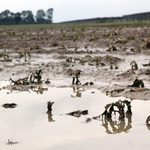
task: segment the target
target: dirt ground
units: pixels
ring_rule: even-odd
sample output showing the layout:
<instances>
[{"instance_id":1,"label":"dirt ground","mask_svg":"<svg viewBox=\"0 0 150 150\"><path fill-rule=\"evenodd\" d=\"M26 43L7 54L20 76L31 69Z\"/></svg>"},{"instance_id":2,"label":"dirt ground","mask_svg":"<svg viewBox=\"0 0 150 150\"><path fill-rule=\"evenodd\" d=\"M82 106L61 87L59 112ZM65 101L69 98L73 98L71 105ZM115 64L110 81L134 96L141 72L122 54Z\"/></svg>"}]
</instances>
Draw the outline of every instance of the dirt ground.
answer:
<instances>
[{"instance_id":1,"label":"dirt ground","mask_svg":"<svg viewBox=\"0 0 150 150\"><path fill-rule=\"evenodd\" d=\"M149 40L150 36L150 29L148 25L142 26L127 26L105 27L90 27L86 26L82 27L66 26L55 26L17 27L0 27L0 69L1 81L10 81L10 77L14 81L27 77L37 70L42 70L42 85L46 84L45 80L50 82L49 86L56 87L69 87L74 86L78 88L82 88L86 89L90 88L94 88L98 89L112 97L116 97L121 96L132 99L137 99L148 100L150 96L150 85L149 87L150 80L149 75L150 77L150 56L150 44ZM134 81L136 78L143 81L144 87L139 86L137 87L132 86ZM13 90L17 90L21 88L14 88L12 84L8 86L0 88L7 88ZM132 62L137 63L137 68L132 67ZM22 91L27 87L24 84L21 89ZM78 77L79 82L75 82Z\"/></svg>"}]
</instances>

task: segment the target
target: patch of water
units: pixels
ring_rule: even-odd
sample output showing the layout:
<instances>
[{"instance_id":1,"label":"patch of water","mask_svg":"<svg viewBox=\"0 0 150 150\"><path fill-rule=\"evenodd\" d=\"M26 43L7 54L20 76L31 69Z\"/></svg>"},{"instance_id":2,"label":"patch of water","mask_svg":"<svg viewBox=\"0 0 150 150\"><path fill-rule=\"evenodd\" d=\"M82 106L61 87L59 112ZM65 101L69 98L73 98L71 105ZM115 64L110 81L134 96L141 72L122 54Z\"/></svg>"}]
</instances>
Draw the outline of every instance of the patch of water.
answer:
<instances>
[{"instance_id":1,"label":"patch of water","mask_svg":"<svg viewBox=\"0 0 150 150\"><path fill-rule=\"evenodd\" d=\"M113 124L110 122L104 122L92 119L92 121L88 123L85 123L86 118L91 118L95 116L99 115L104 112L104 107L109 103L118 101L120 99L124 100L124 97L114 98L109 97L102 93L98 90L93 89L87 90L72 88L50 88L42 94L37 94L34 92L14 92L7 94L10 91L6 90L1 90L0 93L1 94L0 105L3 105L5 103L16 103L18 107L14 108L8 108L0 107L0 119L1 117L0 126L0 145L1 149L22 150L32 149L39 150L55 150L64 149L68 150L85 149L89 150L94 149L96 150L101 149L121 149L149 149L149 140L150 136L149 131L145 123L146 119L150 114L150 101L143 101L135 100L131 102L133 114L130 121L126 118L124 122L117 121ZM65 114L77 110L88 110L89 111L88 115L82 115L79 118L67 115ZM51 101L55 102L52 108L51 113L47 113L47 101ZM18 144L6 145L8 138L14 142L18 142Z\"/></svg>"}]
</instances>

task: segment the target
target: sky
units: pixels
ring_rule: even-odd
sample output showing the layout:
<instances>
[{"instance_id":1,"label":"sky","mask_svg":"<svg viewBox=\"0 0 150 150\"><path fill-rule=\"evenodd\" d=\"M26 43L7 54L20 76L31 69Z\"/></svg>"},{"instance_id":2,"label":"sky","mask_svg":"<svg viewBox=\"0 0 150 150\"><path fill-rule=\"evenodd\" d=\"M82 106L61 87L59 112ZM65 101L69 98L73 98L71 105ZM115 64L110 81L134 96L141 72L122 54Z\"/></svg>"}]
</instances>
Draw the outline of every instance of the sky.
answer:
<instances>
[{"instance_id":1,"label":"sky","mask_svg":"<svg viewBox=\"0 0 150 150\"><path fill-rule=\"evenodd\" d=\"M150 0L0 0L0 12L1 12L7 9L14 13L18 12L22 12L24 10L31 10L35 16L37 11L37 10L42 9L46 11L50 8L54 8L53 17L53 21L54 23L66 21L76 20L92 18L103 17L117 17L119 16L131 14L145 12L150 12Z\"/></svg>"}]
</instances>

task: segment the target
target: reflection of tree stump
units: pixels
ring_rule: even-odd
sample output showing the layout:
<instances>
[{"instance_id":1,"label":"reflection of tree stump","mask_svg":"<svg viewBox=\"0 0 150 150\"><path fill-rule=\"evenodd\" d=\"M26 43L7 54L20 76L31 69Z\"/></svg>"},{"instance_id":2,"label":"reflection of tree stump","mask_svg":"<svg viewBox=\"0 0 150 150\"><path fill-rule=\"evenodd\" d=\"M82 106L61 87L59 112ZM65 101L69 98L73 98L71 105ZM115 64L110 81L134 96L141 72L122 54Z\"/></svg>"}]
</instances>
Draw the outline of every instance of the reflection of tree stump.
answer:
<instances>
[{"instance_id":1,"label":"reflection of tree stump","mask_svg":"<svg viewBox=\"0 0 150 150\"><path fill-rule=\"evenodd\" d=\"M52 111L47 111L48 117L48 121L51 122L55 122L55 120L53 120L52 115Z\"/></svg>"},{"instance_id":2,"label":"reflection of tree stump","mask_svg":"<svg viewBox=\"0 0 150 150\"><path fill-rule=\"evenodd\" d=\"M108 134L117 134L123 132L128 133L129 131L132 127L131 123L132 121L131 120L132 114L131 114L127 116L126 116L128 120L128 122L126 125L125 119L120 120L119 122L117 121L113 121L112 118L109 118L109 120L107 119L104 120L104 122L102 122L102 126L105 127L107 135ZM111 129L108 128L111 127Z\"/></svg>"},{"instance_id":3,"label":"reflection of tree stump","mask_svg":"<svg viewBox=\"0 0 150 150\"><path fill-rule=\"evenodd\" d=\"M131 102L127 100L122 101L120 100L114 103L107 104L105 107L105 111L100 115L93 117L93 119L100 119L101 116L102 118L102 126L105 127L107 135L108 134L114 134L123 132L127 132L126 133L132 128L131 123L132 122L131 119L132 115L131 106ZM112 118L112 115L116 115L117 112L119 115L119 116L118 120L115 120L115 122ZM127 118L128 122L126 125L125 118ZM125 111L125 104L127 108L127 111ZM104 119L103 117L104 115ZM109 129L110 128L112 129Z\"/></svg>"},{"instance_id":4,"label":"reflection of tree stump","mask_svg":"<svg viewBox=\"0 0 150 150\"><path fill-rule=\"evenodd\" d=\"M47 106L48 112L47 110L48 118L49 123L50 122L54 122L53 118L52 117L52 104L53 106L54 102L49 102L51 101L47 102Z\"/></svg>"}]
</instances>

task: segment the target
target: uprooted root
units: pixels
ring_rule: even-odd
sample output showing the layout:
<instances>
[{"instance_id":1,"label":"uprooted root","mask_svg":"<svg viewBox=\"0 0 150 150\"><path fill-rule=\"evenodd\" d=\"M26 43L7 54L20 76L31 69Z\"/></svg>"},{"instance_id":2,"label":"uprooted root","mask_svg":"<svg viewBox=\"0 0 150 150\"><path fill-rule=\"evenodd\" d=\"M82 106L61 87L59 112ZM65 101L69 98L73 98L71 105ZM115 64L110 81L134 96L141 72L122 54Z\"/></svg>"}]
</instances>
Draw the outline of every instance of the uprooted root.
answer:
<instances>
[{"instance_id":1,"label":"uprooted root","mask_svg":"<svg viewBox=\"0 0 150 150\"><path fill-rule=\"evenodd\" d=\"M81 84L79 80L79 78L81 71L79 70L75 71L77 72L70 74L75 76L73 76L72 84L77 84L75 85Z\"/></svg>"}]
</instances>

